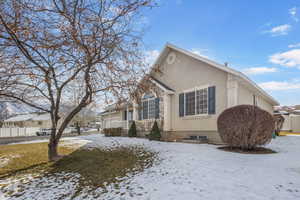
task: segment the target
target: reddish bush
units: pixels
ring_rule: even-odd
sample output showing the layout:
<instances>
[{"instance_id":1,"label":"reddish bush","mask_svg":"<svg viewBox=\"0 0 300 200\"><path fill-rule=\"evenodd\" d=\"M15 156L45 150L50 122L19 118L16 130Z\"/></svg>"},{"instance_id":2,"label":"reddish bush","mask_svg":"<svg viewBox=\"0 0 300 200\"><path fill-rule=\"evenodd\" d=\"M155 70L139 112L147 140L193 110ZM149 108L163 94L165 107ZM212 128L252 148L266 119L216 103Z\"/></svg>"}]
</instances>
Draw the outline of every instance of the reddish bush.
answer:
<instances>
[{"instance_id":1,"label":"reddish bush","mask_svg":"<svg viewBox=\"0 0 300 200\"><path fill-rule=\"evenodd\" d=\"M259 108L260 107L249 105L240 105L225 110L219 117L217 123L218 127L218 131L223 142L227 144L231 147L238 147L245 150L252 150L257 146L266 144L270 142L272 138L272 134L274 130L275 126L274 120L272 115L266 111Z\"/></svg>"}]
</instances>

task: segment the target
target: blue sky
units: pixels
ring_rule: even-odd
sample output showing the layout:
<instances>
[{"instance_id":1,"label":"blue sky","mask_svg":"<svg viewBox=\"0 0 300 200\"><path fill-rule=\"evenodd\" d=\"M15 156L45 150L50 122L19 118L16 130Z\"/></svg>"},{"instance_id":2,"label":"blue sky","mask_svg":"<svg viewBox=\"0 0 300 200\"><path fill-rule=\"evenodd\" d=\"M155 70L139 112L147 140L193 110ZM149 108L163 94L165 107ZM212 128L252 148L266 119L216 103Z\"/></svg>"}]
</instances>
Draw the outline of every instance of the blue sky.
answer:
<instances>
[{"instance_id":1,"label":"blue sky","mask_svg":"<svg viewBox=\"0 0 300 200\"><path fill-rule=\"evenodd\" d=\"M180 47L190 50L207 57L220 63L228 62L229 66L245 73L253 80L265 89L283 105L289 105L300 104L300 1L296 0L225 0L160 0L159 7L146 12L144 20L147 26L147 30L144 38L146 46L149 51L149 55L155 56L162 49L166 42L170 42Z\"/></svg>"}]
</instances>

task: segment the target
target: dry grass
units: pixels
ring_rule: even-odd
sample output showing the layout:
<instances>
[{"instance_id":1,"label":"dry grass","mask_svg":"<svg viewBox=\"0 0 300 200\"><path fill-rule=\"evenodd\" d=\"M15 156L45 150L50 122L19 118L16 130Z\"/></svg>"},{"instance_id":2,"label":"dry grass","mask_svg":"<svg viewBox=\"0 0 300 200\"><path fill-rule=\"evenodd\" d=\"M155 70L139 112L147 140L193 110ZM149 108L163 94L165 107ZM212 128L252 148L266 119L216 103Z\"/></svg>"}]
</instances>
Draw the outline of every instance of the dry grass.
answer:
<instances>
[{"instance_id":1,"label":"dry grass","mask_svg":"<svg viewBox=\"0 0 300 200\"><path fill-rule=\"evenodd\" d=\"M6 145L0 146L0 159L9 159L8 163L0 168L0 178L5 176L14 174L23 171L28 170L35 167L48 164L48 156L47 152L48 150L47 141L42 143L19 144L10 145ZM61 155L67 155L75 151L76 147L60 146L58 150Z\"/></svg>"},{"instance_id":2,"label":"dry grass","mask_svg":"<svg viewBox=\"0 0 300 200\"><path fill-rule=\"evenodd\" d=\"M21 177L28 174L35 174L38 179L47 176L60 179L65 177L60 175L65 172L68 173L75 173L80 175L75 191L76 191L74 197L78 195L82 190L88 186L90 189L100 187L104 184L114 183L115 186L118 187L119 178L126 176L127 173L137 173L152 165L155 155L154 153L146 151L140 147L121 147L111 150L107 150L95 148L93 149L77 148L66 146L59 146L59 154L67 155L55 163L47 162L47 143L33 143L31 144L21 144L0 146L0 157L11 157L9 163L0 169L0 178Z\"/></svg>"}]
</instances>

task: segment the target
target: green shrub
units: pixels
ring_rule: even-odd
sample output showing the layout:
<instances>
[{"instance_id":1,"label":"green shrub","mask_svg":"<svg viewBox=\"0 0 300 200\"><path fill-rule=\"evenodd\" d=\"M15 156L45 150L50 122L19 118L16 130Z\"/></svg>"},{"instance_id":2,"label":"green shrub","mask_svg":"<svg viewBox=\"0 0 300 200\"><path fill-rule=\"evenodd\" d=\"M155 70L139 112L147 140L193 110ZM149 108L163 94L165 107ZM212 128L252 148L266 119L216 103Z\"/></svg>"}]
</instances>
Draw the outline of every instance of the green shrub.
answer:
<instances>
[{"instance_id":1,"label":"green shrub","mask_svg":"<svg viewBox=\"0 0 300 200\"><path fill-rule=\"evenodd\" d=\"M112 137L121 136L122 132L122 128L120 127L118 128L107 128L103 129L104 135L107 137Z\"/></svg>"},{"instance_id":2,"label":"green shrub","mask_svg":"<svg viewBox=\"0 0 300 200\"><path fill-rule=\"evenodd\" d=\"M154 123L151 131L149 135L148 133L148 139L151 140L155 140L159 141L161 138L161 136L160 129L159 129L157 121L154 122Z\"/></svg>"},{"instance_id":3,"label":"green shrub","mask_svg":"<svg viewBox=\"0 0 300 200\"><path fill-rule=\"evenodd\" d=\"M133 121L131 125L129 130L128 131L128 136L131 137L137 137L137 133L135 121Z\"/></svg>"}]
</instances>

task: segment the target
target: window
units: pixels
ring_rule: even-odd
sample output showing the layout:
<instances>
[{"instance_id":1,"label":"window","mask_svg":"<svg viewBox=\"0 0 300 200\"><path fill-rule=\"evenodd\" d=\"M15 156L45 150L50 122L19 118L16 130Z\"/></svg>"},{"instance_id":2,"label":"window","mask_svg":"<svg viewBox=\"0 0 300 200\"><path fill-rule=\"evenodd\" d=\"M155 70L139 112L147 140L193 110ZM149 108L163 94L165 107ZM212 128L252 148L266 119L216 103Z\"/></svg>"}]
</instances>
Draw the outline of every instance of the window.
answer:
<instances>
[{"instance_id":1,"label":"window","mask_svg":"<svg viewBox=\"0 0 300 200\"><path fill-rule=\"evenodd\" d=\"M196 114L206 114L208 111L208 93L207 88L205 89L197 90L196 93Z\"/></svg>"},{"instance_id":2,"label":"window","mask_svg":"<svg viewBox=\"0 0 300 200\"><path fill-rule=\"evenodd\" d=\"M182 116L198 115L205 114L215 114L215 88L213 85L213 87L197 89L199 88L196 88L195 90L179 94L179 115ZM211 109L209 112L209 105ZM209 95L209 90L210 92L210 98ZM210 100L210 106L209 103L209 98Z\"/></svg>"},{"instance_id":3,"label":"window","mask_svg":"<svg viewBox=\"0 0 300 200\"><path fill-rule=\"evenodd\" d=\"M191 92L189 92L185 94L185 115L195 115L195 91Z\"/></svg>"},{"instance_id":4,"label":"window","mask_svg":"<svg viewBox=\"0 0 300 200\"><path fill-rule=\"evenodd\" d=\"M148 105L149 103L148 107L149 106L148 114L148 118L150 119L154 119L155 117L155 99L150 99Z\"/></svg>"},{"instance_id":5,"label":"window","mask_svg":"<svg viewBox=\"0 0 300 200\"><path fill-rule=\"evenodd\" d=\"M145 94L142 100L141 118L139 119L153 119L158 118L159 114L159 98L154 98L156 97L151 94Z\"/></svg>"},{"instance_id":6,"label":"window","mask_svg":"<svg viewBox=\"0 0 300 200\"><path fill-rule=\"evenodd\" d=\"M143 115L143 119L148 119L148 114L149 106L148 108L149 103L148 105L149 101L150 100L144 100L142 103L142 109Z\"/></svg>"}]
</instances>

